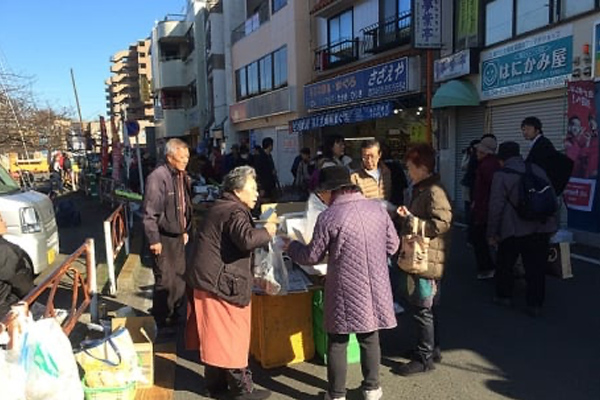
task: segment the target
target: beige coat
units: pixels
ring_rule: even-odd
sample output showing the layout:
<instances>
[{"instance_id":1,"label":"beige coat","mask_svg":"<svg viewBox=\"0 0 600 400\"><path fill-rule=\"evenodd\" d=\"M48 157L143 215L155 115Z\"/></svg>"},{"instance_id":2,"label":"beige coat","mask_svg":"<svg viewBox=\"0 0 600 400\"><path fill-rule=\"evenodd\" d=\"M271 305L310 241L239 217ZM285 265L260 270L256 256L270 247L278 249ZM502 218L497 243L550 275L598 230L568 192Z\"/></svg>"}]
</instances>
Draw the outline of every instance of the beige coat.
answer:
<instances>
[{"instance_id":1,"label":"beige coat","mask_svg":"<svg viewBox=\"0 0 600 400\"><path fill-rule=\"evenodd\" d=\"M351 174L351 181L360 188L364 196L369 199L380 199L389 200L392 193L392 183L391 172L386 165L381 162L379 166L381 173L380 178L378 182L362 168Z\"/></svg>"},{"instance_id":2,"label":"beige coat","mask_svg":"<svg viewBox=\"0 0 600 400\"><path fill-rule=\"evenodd\" d=\"M433 175L416 184L413 188L411 200L408 208L413 217L405 219L401 229L401 234L409 234L412 230L413 224L424 222L425 226L425 236L431 239L429 244L428 259L428 272L419 276L432 279L441 279L444 271L444 266L447 259L450 247L450 232L452 220L452 211L448 196L445 190L440 184L440 179L439 175Z\"/></svg>"}]
</instances>

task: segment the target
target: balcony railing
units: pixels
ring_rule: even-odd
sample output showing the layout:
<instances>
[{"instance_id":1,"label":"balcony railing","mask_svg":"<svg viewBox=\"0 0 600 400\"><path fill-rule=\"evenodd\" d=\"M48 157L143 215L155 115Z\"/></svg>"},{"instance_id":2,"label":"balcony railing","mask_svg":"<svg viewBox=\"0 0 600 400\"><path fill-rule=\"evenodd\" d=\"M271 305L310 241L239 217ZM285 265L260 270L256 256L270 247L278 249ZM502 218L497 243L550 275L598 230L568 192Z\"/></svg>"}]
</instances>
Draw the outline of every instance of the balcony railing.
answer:
<instances>
[{"instance_id":1,"label":"balcony railing","mask_svg":"<svg viewBox=\"0 0 600 400\"><path fill-rule=\"evenodd\" d=\"M255 13L243 23L232 31L231 36L232 45L233 44L257 30L265 23L270 20L270 16L269 1L264 1L259 7L256 13Z\"/></svg>"},{"instance_id":2,"label":"balcony railing","mask_svg":"<svg viewBox=\"0 0 600 400\"><path fill-rule=\"evenodd\" d=\"M337 67L349 63L358 59L359 55L359 42L358 37L354 39L346 39L318 48L315 52L315 71L321 71Z\"/></svg>"},{"instance_id":3,"label":"balcony railing","mask_svg":"<svg viewBox=\"0 0 600 400\"><path fill-rule=\"evenodd\" d=\"M389 18L381 22L368 26L362 30L364 36L363 49L364 53L378 53L402 45L410 43L411 39L411 12L405 12L396 17Z\"/></svg>"}]
</instances>

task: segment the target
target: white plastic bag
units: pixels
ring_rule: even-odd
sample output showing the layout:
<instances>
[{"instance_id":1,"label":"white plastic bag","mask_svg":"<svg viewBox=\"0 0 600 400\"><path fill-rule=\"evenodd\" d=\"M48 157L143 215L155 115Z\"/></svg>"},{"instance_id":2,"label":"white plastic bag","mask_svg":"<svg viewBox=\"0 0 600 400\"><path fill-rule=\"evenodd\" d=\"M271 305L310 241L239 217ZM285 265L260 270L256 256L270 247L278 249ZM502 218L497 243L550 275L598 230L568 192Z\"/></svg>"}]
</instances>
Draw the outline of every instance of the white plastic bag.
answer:
<instances>
[{"instance_id":1,"label":"white plastic bag","mask_svg":"<svg viewBox=\"0 0 600 400\"><path fill-rule=\"evenodd\" d=\"M313 234L317 219L321 212L325 211L328 207L312 192L309 197L307 202L306 219L306 225L302 236L306 244L311 242Z\"/></svg>"},{"instance_id":2,"label":"white plastic bag","mask_svg":"<svg viewBox=\"0 0 600 400\"><path fill-rule=\"evenodd\" d=\"M27 325L19 361L26 375L26 390L25 394L27 400L61 400L65 399L74 400L83 399L84 395L77 367L70 342L58 323L53 318L37 320Z\"/></svg>"},{"instance_id":3,"label":"white plastic bag","mask_svg":"<svg viewBox=\"0 0 600 400\"><path fill-rule=\"evenodd\" d=\"M288 272L283 258L283 254L281 248L281 239L276 237L268 244L268 250L261 248L255 249L254 267L253 271L254 277L254 285L268 295L285 295L288 291Z\"/></svg>"}]
</instances>

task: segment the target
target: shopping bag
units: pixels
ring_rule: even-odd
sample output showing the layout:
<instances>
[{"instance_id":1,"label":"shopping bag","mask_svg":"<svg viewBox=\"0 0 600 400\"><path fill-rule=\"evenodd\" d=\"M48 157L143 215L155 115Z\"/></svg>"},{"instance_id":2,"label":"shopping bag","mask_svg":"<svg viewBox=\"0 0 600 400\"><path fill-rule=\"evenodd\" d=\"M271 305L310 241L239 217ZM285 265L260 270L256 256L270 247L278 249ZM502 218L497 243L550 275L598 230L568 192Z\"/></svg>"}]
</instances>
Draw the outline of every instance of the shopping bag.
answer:
<instances>
[{"instance_id":1,"label":"shopping bag","mask_svg":"<svg viewBox=\"0 0 600 400\"><path fill-rule=\"evenodd\" d=\"M263 292L269 295L282 295L287 294L288 288L288 272L283 257L281 246L278 242L279 239L276 237L270 241L267 249L261 248L255 250L253 274L254 276L254 285Z\"/></svg>"},{"instance_id":2,"label":"shopping bag","mask_svg":"<svg viewBox=\"0 0 600 400\"><path fill-rule=\"evenodd\" d=\"M551 242L549 246L548 262L546 266L546 274L561 279L567 279L573 277L570 255L570 243L564 242L555 243Z\"/></svg>"},{"instance_id":3,"label":"shopping bag","mask_svg":"<svg viewBox=\"0 0 600 400\"><path fill-rule=\"evenodd\" d=\"M419 275L427 272L428 266L428 252L430 239L425 236L425 225L424 221L416 220L413 224L412 232L402 236L400 250L398 256L398 267L407 273Z\"/></svg>"},{"instance_id":4,"label":"shopping bag","mask_svg":"<svg viewBox=\"0 0 600 400\"><path fill-rule=\"evenodd\" d=\"M28 400L36 400L83 399L84 396L77 367L69 340L58 323L53 319L43 319L30 323L23 337L23 342L19 361L24 369L26 376L26 391L25 395Z\"/></svg>"},{"instance_id":5,"label":"shopping bag","mask_svg":"<svg viewBox=\"0 0 600 400\"><path fill-rule=\"evenodd\" d=\"M120 387L125 386L133 381L144 380L143 376L139 368L137 355L133 341L127 329L122 327L116 329L108 336L104 338L96 340L89 340L81 342L81 350L75 354L75 358L85 373L85 380L86 386L93 388L98 387Z\"/></svg>"}]
</instances>

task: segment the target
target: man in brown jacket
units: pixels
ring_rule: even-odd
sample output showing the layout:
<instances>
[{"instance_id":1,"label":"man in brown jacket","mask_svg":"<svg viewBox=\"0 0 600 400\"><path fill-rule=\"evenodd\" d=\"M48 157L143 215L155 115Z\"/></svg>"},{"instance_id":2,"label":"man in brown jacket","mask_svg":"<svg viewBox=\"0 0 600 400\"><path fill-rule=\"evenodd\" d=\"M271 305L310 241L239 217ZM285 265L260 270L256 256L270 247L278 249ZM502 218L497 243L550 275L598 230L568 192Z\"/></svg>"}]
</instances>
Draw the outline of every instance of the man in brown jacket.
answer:
<instances>
[{"instance_id":1,"label":"man in brown jacket","mask_svg":"<svg viewBox=\"0 0 600 400\"><path fill-rule=\"evenodd\" d=\"M352 173L351 178L352 183L358 186L366 198L375 199L379 199L389 201L392 191L392 185L391 172L384 163L380 163L381 155L381 150L379 142L374 139L363 141L361 146L362 168Z\"/></svg>"},{"instance_id":2,"label":"man in brown jacket","mask_svg":"<svg viewBox=\"0 0 600 400\"><path fill-rule=\"evenodd\" d=\"M155 259L153 270L155 281L154 287L152 312L157 324L161 328L173 325L177 322L176 310L183 299L185 288L183 277L185 270L185 246L188 241L192 218L192 206L190 196L190 180L186 172L186 168L189 158L189 151L186 143L178 139L170 139L166 145L166 163L156 168L147 178L143 204L143 222L145 234L149 244L149 248Z\"/></svg>"}]
</instances>

